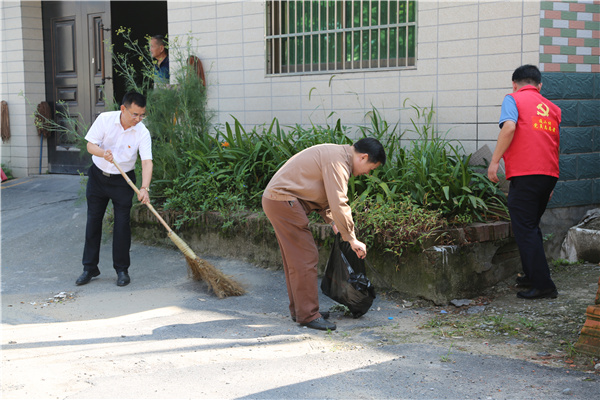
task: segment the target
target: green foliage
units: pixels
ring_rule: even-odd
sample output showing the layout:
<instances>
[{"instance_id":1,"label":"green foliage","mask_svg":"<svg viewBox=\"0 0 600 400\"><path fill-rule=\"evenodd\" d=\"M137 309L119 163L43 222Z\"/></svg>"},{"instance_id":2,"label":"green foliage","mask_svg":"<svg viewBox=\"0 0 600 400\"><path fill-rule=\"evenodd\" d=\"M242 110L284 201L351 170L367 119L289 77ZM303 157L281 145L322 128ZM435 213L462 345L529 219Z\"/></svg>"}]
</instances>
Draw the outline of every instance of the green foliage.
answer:
<instances>
[{"instance_id":1,"label":"green foliage","mask_svg":"<svg viewBox=\"0 0 600 400\"><path fill-rule=\"evenodd\" d=\"M582 264L585 262L582 260L580 260L572 262L568 260L560 258L552 260L551 264L554 268L565 267Z\"/></svg>"},{"instance_id":2,"label":"green foliage","mask_svg":"<svg viewBox=\"0 0 600 400\"><path fill-rule=\"evenodd\" d=\"M8 180L13 179L12 170L5 164L3 163L0 165L6 176Z\"/></svg>"},{"instance_id":3,"label":"green foliage","mask_svg":"<svg viewBox=\"0 0 600 400\"><path fill-rule=\"evenodd\" d=\"M419 247L425 239L435 234L435 231L447 227L447 223L439 211L428 210L415 205L408 196L404 195L392 202L379 202L371 197L358 197L351 205L359 236L369 247L377 243L387 251L391 252L398 256L402 255L404 249L408 248Z\"/></svg>"},{"instance_id":4,"label":"green foliage","mask_svg":"<svg viewBox=\"0 0 600 400\"><path fill-rule=\"evenodd\" d=\"M317 128L305 129L299 126L292 127L288 133L281 127L275 118L269 126L259 126L250 131L246 131L240 122L234 118L234 123L215 128L214 134L195 138L194 151L185 151L182 159L187 160L182 175L172 181L172 187L165 190L165 208L182 210L183 214L177 224L193 219L196 211L218 211L226 217L243 210L255 211L261 209L261 199L262 193L273 175L291 156L308 147L325 142L332 143L352 143L344 133L339 121L335 128Z\"/></svg>"},{"instance_id":5,"label":"green foliage","mask_svg":"<svg viewBox=\"0 0 600 400\"><path fill-rule=\"evenodd\" d=\"M126 87L126 91L136 91L146 95L154 85L154 65L156 62L152 58L148 49L148 44L151 38L148 34L145 37L146 42L141 44L136 40L132 39L131 34L131 28L119 27L115 32L117 36L122 36L124 41L124 46L126 50L123 54L114 52L114 45L111 45L110 50L112 54L113 63L113 67L117 74L124 78ZM133 59L137 59L137 65L142 65L141 69L134 66Z\"/></svg>"}]
</instances>

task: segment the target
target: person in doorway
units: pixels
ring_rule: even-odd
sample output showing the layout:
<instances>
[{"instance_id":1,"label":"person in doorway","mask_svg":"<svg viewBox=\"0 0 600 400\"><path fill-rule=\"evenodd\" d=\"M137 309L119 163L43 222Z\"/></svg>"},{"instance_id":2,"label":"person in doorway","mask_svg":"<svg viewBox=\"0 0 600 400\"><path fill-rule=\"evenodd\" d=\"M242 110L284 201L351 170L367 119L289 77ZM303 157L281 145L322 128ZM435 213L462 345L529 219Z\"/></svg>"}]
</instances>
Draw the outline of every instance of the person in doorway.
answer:
<instances>
[{"instance_id":1,"label":"person in doorway","mask_svg":"<svg viewBox=\"0 0 600 400\"><path fill-rule=\"evenodd\" d=\"M314 211L318 212L332 226L335 233L341 233L342 239L348 242L359 258L364 258L367 253L366 245L356 239L353 220L347 197L348 183L351 175L356 176L367 174L386 162L386 154L380 142L372 138L364 138L351 145L323 144L310 147L291 157L276 173L270 181L263 194L262 201L263 210L273 226L279 245L282 256L289 300L289 308L292 320L310 328L322 330L336 330L336 325L326 320L329 313L319 311L317 266L318 260L318 251L309 227L308 214Z\"/></svg>"},{"instance_id":2,"label":"person in doorway","mask_svg":"<svg viewBox=\"0 0 600 400\"><path fill-rule=\"evenodd\" d=\"M135 165L139 152L142 168L142 183L137 200L145 204L149 203L149 189L153 169L150 133L142 121L145 117L146 98L137 92L129 92L124 96L120 110L101 113L92 125L86 136L88 153L92 154L92 165L88 172L88 181L86 190L87 204L87 220L84 249L82 261L84 271L76 282L77 286L89 283L92 278L101 274L98 266L102 232L102 223L109 200L112 201L114 213L113 240L113 266L117 274L117 286L127 286L130 282L128 271L130 264L130 252L131 239L130 214L134 192L112 161L116 161L132 182L136 182Z\"/></svg>"},{"instance_id":3,"label":"person in doorway","mask_svg":"<svg viewBox=\"0 0 600 400\"><path fill-rule=\"evenodd\" d=\"M168 53L166 47L166 42L164 36L160 35L156 35L151 37L150 44L150 51L151 55L156 61L154 66L155 70L155 83L159 83L168 84L170 77L169 64L169 60Z\"/></svg>"},{"instance_id":4,"label":"person in doorway","mask_svg":"<svg viewBox=\"0 0 600 400\"><path fill-rule=\"evenodd\" d=\"M504 158L506 171L506 179L510 180L508 199L508 206L513 231L519 250L524 275L517 277L517 284L530 290L518 291L517 296L525 299L556 298L558 294L556 286L552 280L543 245L543 239L539 224L559 176L559 127L561 120L561 109L540 94L542 84L540 71L534 65L523 65L515 70L512 76L513 93L506 96L502 104L500 120L500 131L495 149L488 170L488 176L491 181L498 182L499 159Z\"/></svg>"}]
</instances>

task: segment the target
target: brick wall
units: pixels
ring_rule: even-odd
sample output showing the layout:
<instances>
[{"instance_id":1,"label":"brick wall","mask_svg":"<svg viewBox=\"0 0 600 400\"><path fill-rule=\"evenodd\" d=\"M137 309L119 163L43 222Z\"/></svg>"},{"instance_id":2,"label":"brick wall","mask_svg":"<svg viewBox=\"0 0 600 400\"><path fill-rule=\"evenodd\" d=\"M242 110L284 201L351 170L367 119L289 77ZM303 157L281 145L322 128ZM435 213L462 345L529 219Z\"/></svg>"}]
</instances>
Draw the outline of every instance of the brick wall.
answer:
<instances>
[{"instance_id":1,"label":"brick wall","mask_svg":"<svg viewBox=\"0 0 600 400\"><path fill-rule=\"evenodd\" d=\"M600 72L600 1L567 2L559 1L542 1L540 17L540 69L545 72L567 72L596 73Z\"/></svg>"},{"instance_id":2,"label":"brick wall","mask_svg":"<svg viewBox=\"0 0 600 400\"><path fill-rule=\"evenodd\" d=\"M600 1L565 2L561 1L542 1L540 15L540 68L543 72L543 81L542 94L560 107L562 112L560 158L560 178L549 207L564 207L600 204Z\"/></svg>"}]
</instances>

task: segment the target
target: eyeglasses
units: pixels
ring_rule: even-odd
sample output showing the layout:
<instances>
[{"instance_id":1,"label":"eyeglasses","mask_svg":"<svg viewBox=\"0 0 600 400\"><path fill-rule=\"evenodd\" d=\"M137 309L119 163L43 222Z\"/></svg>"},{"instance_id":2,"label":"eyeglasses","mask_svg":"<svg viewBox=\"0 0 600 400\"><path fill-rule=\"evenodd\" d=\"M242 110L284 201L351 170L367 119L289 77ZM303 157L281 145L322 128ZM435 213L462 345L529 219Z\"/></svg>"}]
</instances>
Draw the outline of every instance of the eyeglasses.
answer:
<instances>
[{"instance_id":1,"label":"eyeglasses","mask_svg":"<svg viewBox=\"0 0 600 400\"><path fill-rule=\"evenodd\" d=\"M146 118L146 114L145 113L143 114L131 113L127 107L125 107L128 112L132 118L136 119L140 118L138 119L142 120Z\"/></svg>"}]
</instances>

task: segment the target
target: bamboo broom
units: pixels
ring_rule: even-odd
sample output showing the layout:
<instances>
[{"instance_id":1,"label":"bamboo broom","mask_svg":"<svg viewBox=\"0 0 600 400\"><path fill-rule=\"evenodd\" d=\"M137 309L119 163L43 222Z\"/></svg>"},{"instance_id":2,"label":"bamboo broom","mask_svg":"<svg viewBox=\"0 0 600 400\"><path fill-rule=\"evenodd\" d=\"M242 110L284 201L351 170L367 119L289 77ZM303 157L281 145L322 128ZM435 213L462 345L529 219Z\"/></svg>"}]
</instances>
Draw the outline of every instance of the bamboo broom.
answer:
<instances>
[{"instance_id":1,"label":"bamboo broom","mask_svg":"<svg viewBox=\"0 0 600 400\"><path fill-rule=\"evenodd\" d=\"M192 250L169 226L149 202L146 205L166 229L169 237L185 256L187 263L189 272L194 280L201 280L207 283L217 297L222 298L230 296L239 296L244 294L245 290L236 282L225 275L209 262L198 257ZM130 186L139 196L139 190L117 163L113 160L114 164Z\"/></svg>"}]
</instances>

